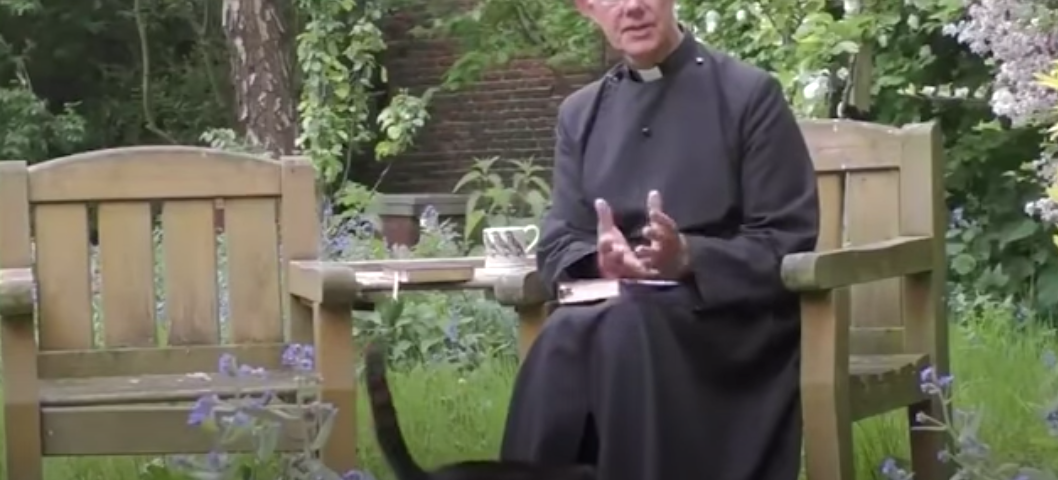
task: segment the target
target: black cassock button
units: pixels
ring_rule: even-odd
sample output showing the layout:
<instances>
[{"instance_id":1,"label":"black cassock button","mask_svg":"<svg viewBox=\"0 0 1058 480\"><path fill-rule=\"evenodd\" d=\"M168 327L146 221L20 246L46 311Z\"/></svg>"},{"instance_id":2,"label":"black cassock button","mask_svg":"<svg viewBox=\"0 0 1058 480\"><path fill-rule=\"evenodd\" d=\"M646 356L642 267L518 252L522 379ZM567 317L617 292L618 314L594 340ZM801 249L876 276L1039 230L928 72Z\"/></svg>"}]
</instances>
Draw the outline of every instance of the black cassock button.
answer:
<instances>
[{"instance_id":1,"label":"black cassock button","mask_svg":"<svg viewBox=\"0 0 1058 480\"><path fill-rule=\"evenodd\" d=\"M650 137L651 133L651 131L649 127L643 127L641 131L642 135L646 137Z\"/></svg>"}]
</instances>

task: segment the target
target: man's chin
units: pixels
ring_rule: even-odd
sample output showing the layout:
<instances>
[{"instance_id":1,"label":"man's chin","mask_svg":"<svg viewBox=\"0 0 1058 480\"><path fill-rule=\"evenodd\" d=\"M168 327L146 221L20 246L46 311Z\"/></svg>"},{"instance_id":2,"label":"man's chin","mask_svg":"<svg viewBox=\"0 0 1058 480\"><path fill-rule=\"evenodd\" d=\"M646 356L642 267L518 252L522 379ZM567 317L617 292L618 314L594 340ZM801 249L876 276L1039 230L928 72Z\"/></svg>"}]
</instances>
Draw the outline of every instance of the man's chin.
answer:
<instances>
[{"instance_id":1,"label":"man's chin","mask_svg":"<svg viewBox=\"0 0 1058 480\"><path fill-rule=\"evenodd\" d=\"M631 58L634 60L652 58L654 53L657 49L657 42L651 38L638 40L628 41L624 42L622 51L626 56Z\"/></svg>"}]
</instances>

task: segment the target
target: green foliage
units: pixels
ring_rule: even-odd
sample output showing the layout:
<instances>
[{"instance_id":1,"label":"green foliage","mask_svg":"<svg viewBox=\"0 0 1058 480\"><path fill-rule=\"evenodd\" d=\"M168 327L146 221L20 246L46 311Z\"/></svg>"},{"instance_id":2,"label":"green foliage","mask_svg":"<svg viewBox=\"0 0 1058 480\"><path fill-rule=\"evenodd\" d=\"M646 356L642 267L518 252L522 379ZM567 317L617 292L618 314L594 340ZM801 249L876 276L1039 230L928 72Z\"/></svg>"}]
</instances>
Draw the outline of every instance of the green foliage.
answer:
<instances>
[{"instance_id":1,"label":"green foliage","mask_svg":"<svg viewBox=\"0 0 1058 480\"><path fill-rule=\"evenodd\" d=\"M534 0L481 0L474 2L470 8L452 8L455 2L449 0L436 2L424 2L430 13L431 22L414 30L421 36L440 36L456 40L462 54L447 71L442 83L448 88L460 88L475 82L488 68L506 64L513 59L524 58L544 59L560 77L563 69L591 66L598 61L603 51L599 36L573 6L574 1Z\"/></svg>"},{"instance_id":2,"label":"green foliage","mask_svg":"<svg viewBox=\"0 0 1058 480\"><path fill-rule=\"evenodd\" d=\"M460 178L454 188L455 193L469 193L463 235L465 239L479 238L482 228L535 224L542 216L550 202L551 190L544 176L548 170L536 162L535 158L502 160L499 156L475 160L470 170Z\"/></svg>"},{"instance_id":3,"label":"green foliage","mask_svg":"<svg viewBox=\"0 0 1058 480\"><path fill-rule=\"evenodd\" d=\"M207 130L200 135L199 139L204 142L211 148L236 152L262 155L267 154L263 150L256 148L237 134L234 130L226 128L215 128Z\"/></svg>"},{"instance_id":4,"label":"green foliage","mask_svg":"<svg viewBox=\"0 0 1058 480\"><path fill-rule=\"evenodd\" d=\"M141 8L135 8L132 2L115 0L63 3L22 0L0 0L0 88L15 85L32 91L53 115L62 115L67 105L82 119L84 132L80 140L68 146L69 139L48 140L49 146L39 159L90 149L149 143L194 143L201 131L219 125L227 125L231 118L225 46L220 27L220 3L200 0L144 0ZM20 118L3 111L0 119Z\"/></svg>"},{"instance_id":5,"label":"green foliage","mask_svg":"<svg viewBox=\"0 0 1058 480\"><path fill-rule=\"evenodd\" d=\"M0 34L0 159L24 160L32 163L49 157L71 152L85 138L85 120L74 112L72 103L65 104L60 112L55 113L49 110L47 102L36 96L32 89L32 82L26 63L30 46L20 49ZM0 15L7 13L17 17L39 10L41 4L30 0L2 0L0 4ZM5 70L11 72L14 78L5 79L2 74Z\"/></svg>"},{"instance_id":6,"label":"green foliage","mask_svg":"<svg viewBox=\"0 0 1058 480\"><path fill-rule=\"evenodd\" d=\"M392 157L410 147L416 133L428 119L427 105L433 90L428 90L420 97L414 97L406 90L400 90L380 112L375 111L379 83L388 81L385 67L379 63L379 55L386 47L380 26L384 11L378 2L346 0L297 0L298 11L307 19L297 39L297 57L302 76L301 99L298 108L301 124L300 135L297 141L316 165L323 184L336 186L340 204L356 211L366 208L374 194L369 187L355 183L350 185L340 177L348 167L354 154L362 152L365 146L373 145L374 157L379 160Z\"/></svg>"},{"instance_id":7,"label":"green foliage","mask_svg":"<svg viewBox=\"0 0 1058 480\"><path fill-rule=\"evenodd\" d=\"M73 151L84 138L85 126L83 118L75 113L72 105L67 105L58 115L49 111L45 102L33 94L29 88L17 85L9 88L0 88L0 159L24 160L30 163Z\"/></svg>"}]
</instances>

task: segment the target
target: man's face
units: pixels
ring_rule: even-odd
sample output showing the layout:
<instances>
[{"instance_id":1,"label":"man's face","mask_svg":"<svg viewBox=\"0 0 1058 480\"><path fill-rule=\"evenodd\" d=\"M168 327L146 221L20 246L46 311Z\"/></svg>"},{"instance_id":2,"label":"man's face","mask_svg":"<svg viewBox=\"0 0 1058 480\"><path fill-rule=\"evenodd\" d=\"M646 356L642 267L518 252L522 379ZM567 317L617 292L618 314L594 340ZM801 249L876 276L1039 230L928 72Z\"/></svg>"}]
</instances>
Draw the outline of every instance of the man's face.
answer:
<instances>
[{"instance_id":1,"label":"man's face","mask_svg":"<svg viewBox=\"0 0 1058 480\"><path fill-rule=\"evenodd\" d=\"M674 0L576 0L578 8L581 12L601 27L610 44L616 49L633 58L653 58L663 49L667 37L675 27Z\"/></svg>"}]
</instances>

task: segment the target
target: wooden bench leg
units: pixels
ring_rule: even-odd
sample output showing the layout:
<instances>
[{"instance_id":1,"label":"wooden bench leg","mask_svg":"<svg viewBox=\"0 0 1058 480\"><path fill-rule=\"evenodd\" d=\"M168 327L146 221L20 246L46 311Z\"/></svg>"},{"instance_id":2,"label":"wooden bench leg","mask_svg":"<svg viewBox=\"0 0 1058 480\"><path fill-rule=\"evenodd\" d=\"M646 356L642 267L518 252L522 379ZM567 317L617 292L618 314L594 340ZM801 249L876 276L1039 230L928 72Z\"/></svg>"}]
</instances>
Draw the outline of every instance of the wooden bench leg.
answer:
<instances>
[{"instance_id":1,"label":"wooden bench leg","mask_svg":"<svg viewBox=\"0 0 1058 480\"><path fill-rule=\"evenodd\" d=\"M357 467L356 445L357 441L356 372L357 361L352 333L352 306L316 306L315 311L315 341L317 369L322 378L321 401L333 405L338 411L330 436L321 453L323 464L341 475Z\"/></svg>"},{"instance_id":2,"label":"wooden bench leg","mask_svg":"<svg viewBox=\"0 0 1058 480\"><path fill-rule=\"evenodd\" d=\"M847 407L841 408L834 401L828 402L824 398L833 398L833 394L822 391L809 392L805 391L803 395L805 405L803 407L805 449L806 455L806 472L808 480L852 480L855 475L853 448L853 425Z\"/></svg>"},{"instance_id":3,"label":"wooden bench leg","mask_svg":"<svg viewBox=\"0 0 1058 480\"><path fill-rule=\"evenodd\" d=\"M519 317L519 324L518 335L519 361L523 360L539 334L543 326L547 316L546 304L522 306L515 307Z\"/></svg>"},{"instance_id":4,"label":"wooden bench leg","mask_svg":"<svg viewBox=\"0 0 1058 480\"><path fill-rule=\"evenodd\" d=\"M36 362L37 358L33 316L3 318L0 346L4 368L3 375L6 454L6 478L22 480L42 480L42 443L41 420Z\"/></svg>"},{"instance_id":5,"label":"wooden bench leg","mask_svg":"<svg viewBox=\"0 0 1058 480\"><path fill-rule=\"evenodd\" d=\"M917 430L912 428L921 423L915 419L920 413L928 415L932 418L939 419L943 418L943 408L938 400L928 400L908 407L908 421L911 428L910 435L911 467L915 480L944 480L950 478L953 473L952 468L939 460L938 455L949 446L945 433L941 432Z\"/></svg>"},{"instance_id":6,"label":"wooden bench leg","mask_svg":"<svg viewBox=\"0 0 1058 480\"><path fill-rule=\"evenodd\" d=\"M909 351L930 352L930 361L938 376L950 372L949 367L946 308L943 298L945 283L943 272L948 268L941 261L933 271L908 276L903 279L903 311L905 326L905 348ZM921 413L936 419L942 419L944 414L941 399L932 398L907 407L910 428L911 467L915 480L942 480L951 478L955 472L952 463L945 464L938 459L940 452L950 447L951 439L942 432L934 432L912 429L920 423L915 418Z\"/></svg>"},{"instance_id":7,"label":"wooden bench leg","mask_svg":"<svg viewBox=\"0 0 1058 480\"><path fill-rule=\"evenodd\" d=\"M848 386L849 378L849 359L848 291L806 293L801 296L802 346L801 384L807 480L853 480L855 473L853 450L853 433Z\"/></svg>"}]
</instances>

